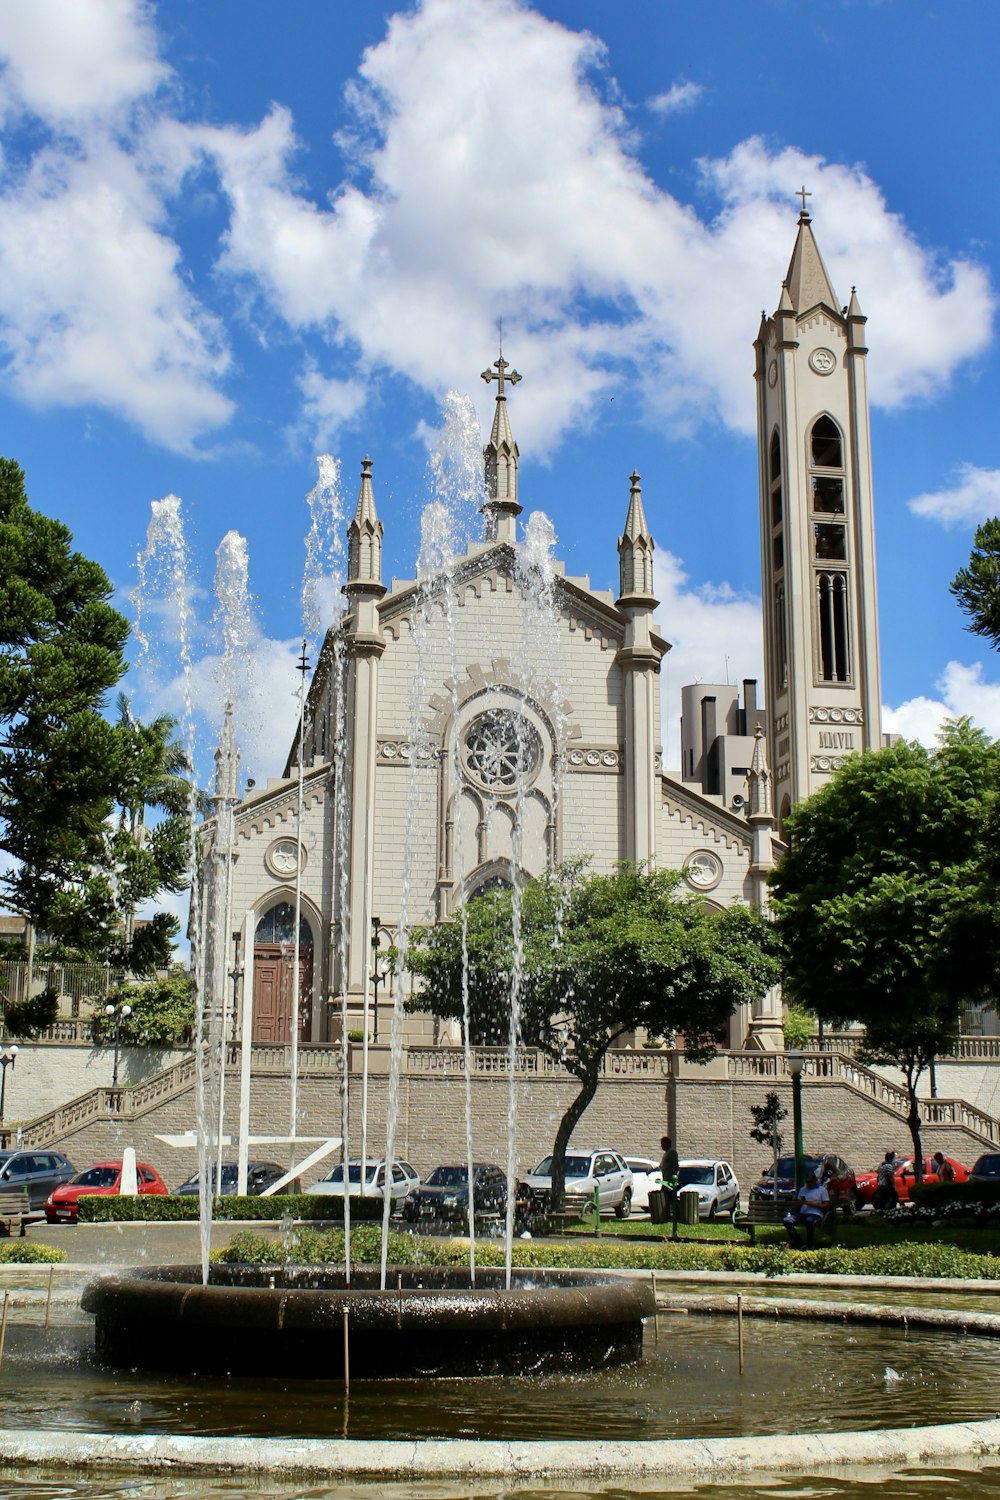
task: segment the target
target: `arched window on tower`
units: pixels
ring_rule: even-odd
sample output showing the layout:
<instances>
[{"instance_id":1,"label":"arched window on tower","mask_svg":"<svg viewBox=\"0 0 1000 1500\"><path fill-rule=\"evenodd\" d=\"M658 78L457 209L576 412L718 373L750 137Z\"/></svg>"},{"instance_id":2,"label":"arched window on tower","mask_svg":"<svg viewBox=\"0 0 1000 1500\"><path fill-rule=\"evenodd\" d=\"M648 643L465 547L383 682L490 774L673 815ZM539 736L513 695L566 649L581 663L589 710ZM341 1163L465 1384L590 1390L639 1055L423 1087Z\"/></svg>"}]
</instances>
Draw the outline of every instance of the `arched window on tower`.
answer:
<instances>
[{"instance_id":1,"label":"arched window on tower","mask_svg":"<svg viewBox=\"0 0 1000 1500\"><path fill-rule=\"evenodd\" d=\"M787 633L784 584L783 485L780 435L777 429L773 433L769 449L769 485L773 582L774 679L776 691L782 692L787 684Z\"/></svg>"},{"instance_id":2,"label":"arched window on tower","mask_svg":"<svg viewBox=\"0 0 1000 1500\"><path fill-rule=\"evenodd\" d=\"M851 680L850 659L848 552L846 488L843 434L830 415L823 414L814 422L809 437L811 500L812 551L814 564L816 641L815 673L818 681L830 683L846 683Z\"/></svg>"}]
</instances>

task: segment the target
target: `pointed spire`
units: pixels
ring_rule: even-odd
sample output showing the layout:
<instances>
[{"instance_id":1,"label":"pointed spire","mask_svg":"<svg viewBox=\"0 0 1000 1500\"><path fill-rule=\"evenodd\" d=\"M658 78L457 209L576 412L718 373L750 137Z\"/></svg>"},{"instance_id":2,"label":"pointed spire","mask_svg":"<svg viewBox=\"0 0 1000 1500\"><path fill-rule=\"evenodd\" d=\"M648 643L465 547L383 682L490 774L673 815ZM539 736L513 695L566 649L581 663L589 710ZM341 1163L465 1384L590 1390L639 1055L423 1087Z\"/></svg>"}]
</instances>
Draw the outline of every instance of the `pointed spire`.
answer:
<instances>
[{"instance_id":1,"label":"pointed spire","mask_svg":"<svg viewBox=\"0 0 1000 1500\"><path fill-rule=\"evenodd\" d=\"M846 312L849 318L861 317L863 316L857 296L856 288L852 285L850 302Z\"/></svg>"},{"instance_id":2,"label":"pointed spire","mask_svg":"<svg viewBox=\"0 0 1000 1500\"><path fill-rule=\"evenodd\" d=\"M377 515L372 482L372 460L366 455L363 460L359 491L355 515L348 527L348 578L344 592L384 591L381 578L381 563L383 526Z\"/></svg>"},{"instance_id":3,"label":"pointed spire","mask_svg":"<svg viewBox=\"0 0 1000 1500\"><path fill-rule=\"evenodd\" d=\"M763 726L758 723L755 732L754 748L748 775L749 787L749 817L760 816L769 818L773 817L772 800L771 773L767 762L766 743Z\"/></svg>"},{"instance_id":4,"label":"pointed spire","mask_svg":"<svg viewBox=\"0 0 1000 1500\"><path fill-rule=\"evenodd\" d=\"M505 385L515 386L523 377L503 358L502 349L492 368L483 371L481 377L488 384L495 380L498 387L490 439L484 448L486 501L482 508L486 520L487 540L514 543L516 539L516 518L522 511L517 492L517 471L519 451L510 428L505 391Z\"/></svg>"},{"instance_id":5,"label":"pointed spire","mask_svg":"<svg viewBox=\"0 0 1000 1500\"><path fill-rule=\"evenodd\" d=\"M215 752L215 788L212 800L217 809L227 802L233 803L239 800L238 782L239 751L236 743L232 704L227 701L218 745Z\"/></svg>"},{"instance_id":6,"label":"pointed spire","mask_svg":"<svg viewBox=\"0 0 1000 1500\"><path fill-rule=\"evenodd\" d=\"M803 209L798 219L798 234L789 265L785 284L791 307L800 315L821 302L837 314L839 305L813 234L810 215Z\"/></svg>"},{"instance_id":7,"label":"pointed spire","mask_svg":"<svg viewBox=\"0 0 1000 1500\"><path fill-rule=\"evenodd\" d=\"M630 501L623 535L619 538L618 547L620 566L620 603L624 601L632 603L653 601L653 539L646 520L642 501L639 474L634 470L630 477Z\"/></svg>"}]
</instances>

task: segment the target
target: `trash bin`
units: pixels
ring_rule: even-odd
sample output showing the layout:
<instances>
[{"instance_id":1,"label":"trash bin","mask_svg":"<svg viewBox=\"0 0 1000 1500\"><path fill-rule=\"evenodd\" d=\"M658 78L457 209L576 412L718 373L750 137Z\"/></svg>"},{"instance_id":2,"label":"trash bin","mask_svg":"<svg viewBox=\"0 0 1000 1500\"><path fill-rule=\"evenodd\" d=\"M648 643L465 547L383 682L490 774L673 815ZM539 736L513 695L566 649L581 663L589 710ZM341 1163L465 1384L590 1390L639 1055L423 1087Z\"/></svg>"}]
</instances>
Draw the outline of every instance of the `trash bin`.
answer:
<instances>
[{"instance_id":1,"label":"trash bin","mask_svg":"<svg viewBox=\"0 0 1000 1500\"><path fill-rule=\"evenodd\" d=\"M670 1218L667 1195L663 1190L651 1190L648 1197L650 1219L653 1224L662 1224L668 1222Z\"/></svg>"},{"instance_id":2,"label":"trash bin","mask_svg":"<svg viewBox=\"0 0 1000 1500\"><path fill-rule=\"evenodd\" d=\"M699 1201L697 1191L681 1190L678 1194L678 1219L680 1223L689 1224L697 1224L699 1219L698 1211Z\"/></svg>"}]
</instances>

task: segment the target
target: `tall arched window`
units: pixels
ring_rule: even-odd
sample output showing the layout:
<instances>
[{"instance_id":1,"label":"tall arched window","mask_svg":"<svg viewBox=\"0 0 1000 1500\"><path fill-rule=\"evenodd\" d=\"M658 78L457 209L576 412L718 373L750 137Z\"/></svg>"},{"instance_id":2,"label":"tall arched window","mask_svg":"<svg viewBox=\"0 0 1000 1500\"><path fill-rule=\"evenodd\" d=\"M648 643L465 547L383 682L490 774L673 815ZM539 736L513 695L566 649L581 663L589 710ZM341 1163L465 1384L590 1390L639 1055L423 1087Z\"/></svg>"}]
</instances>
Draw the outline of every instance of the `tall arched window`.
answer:
<instances>
[{"instance_id":1,"label":"tall arched window","mask_svg":"<svg viewBox=\"0 0 1000 1500\"><path fill-rule=\"evenodd\" d=\"M820 682L845 683L851 680L849 613L847 508L843 434L830 416L823 414L813 424L809 438L812 544L815 589L816 647L815 674Z\"/></svg>"}]
</instances>

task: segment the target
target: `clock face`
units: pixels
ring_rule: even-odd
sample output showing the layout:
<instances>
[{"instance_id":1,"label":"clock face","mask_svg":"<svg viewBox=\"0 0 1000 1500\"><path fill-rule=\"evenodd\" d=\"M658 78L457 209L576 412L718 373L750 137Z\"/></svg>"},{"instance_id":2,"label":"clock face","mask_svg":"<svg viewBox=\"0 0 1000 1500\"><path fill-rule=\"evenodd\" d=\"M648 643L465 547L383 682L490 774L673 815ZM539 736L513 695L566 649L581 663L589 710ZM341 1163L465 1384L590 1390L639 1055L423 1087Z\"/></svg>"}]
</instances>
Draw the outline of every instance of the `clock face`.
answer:
<instances>
[{"instance_id":1,"label":"clock face","mask_svg":"<svg viewBox=\"0 0 1000 1500\"><path fill-rule=\"evenodd\" d=\"M767 376L769 386L773 388L777 384L778 371L777 362L773 359L769 364Z\"/></svg>"},{"instance_id":2,"label":"clock face","mask_svg":"<svg viewBox=\"0 0 1000 1500\"><path fill-rule=\"evenodd\" d=\"M832 373L836 367L836 356L827 348L818 348L809 356L809 364L816 373L824 376Z\"/></svg>"}]
</instances>

